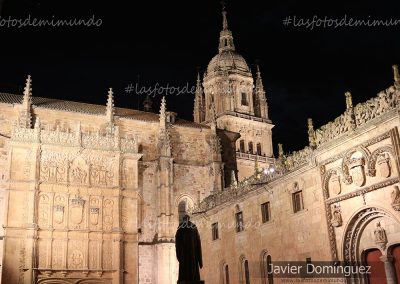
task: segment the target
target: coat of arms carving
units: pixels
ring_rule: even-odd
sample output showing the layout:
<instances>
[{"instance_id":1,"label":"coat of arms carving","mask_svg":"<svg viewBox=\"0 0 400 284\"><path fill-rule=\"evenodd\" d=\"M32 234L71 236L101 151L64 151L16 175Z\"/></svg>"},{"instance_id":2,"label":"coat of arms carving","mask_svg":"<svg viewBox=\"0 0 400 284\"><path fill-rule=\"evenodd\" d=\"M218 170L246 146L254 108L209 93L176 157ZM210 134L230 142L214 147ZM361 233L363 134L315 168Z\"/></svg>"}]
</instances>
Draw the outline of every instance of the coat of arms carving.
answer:
<instances>
[{"instance_id":1,"label":"coat of arms carving","mask_svg":"<svg viewBox=\"0 0 400 284\"><path fill-rule=\"evenodd\" d=\"M332 192L337 195L341 193L341 190L340 177L335 171L331 176L329 182L329 187L331 191Z\"/></svg>"},{"instance_id":2,"label":"coat of arms carving","mask_svg":"<svg viewBox=\"0 0 400 284\"><path fill-rule=\"evenodd\" d=\"M379 155L377 159L376 166L379 172L381 177L385 178L390 177L391 173L390 160L389 154L388 153L384 153L380 155Z\"/></svg>"},{"instance_id":3,"label":"coat of arms carving","mask_svg":"<svg viewBox=\"0 0 400 284\"><path fill-rule=\"evenodd\" d=\"M364 169L364 160L361 156L361 158L352 158L349 162L349 172L352 178L353 183L358 186L360 187L364 185L366 180Z\"/></svg>"},{"instance_id":4,"label":"coat of arms carving","mask_svg":"<svg viewBox=\"0 0 400 284\"><path fill-rule=\"evenodd\" d=\"M83 219L83 212L85 201L79 196L78 196L71 199L71 203L70 210L71 214L70 215L70 219L72 222L73 223L77 225L81 223Z\"/></svg>"}]
</instances>

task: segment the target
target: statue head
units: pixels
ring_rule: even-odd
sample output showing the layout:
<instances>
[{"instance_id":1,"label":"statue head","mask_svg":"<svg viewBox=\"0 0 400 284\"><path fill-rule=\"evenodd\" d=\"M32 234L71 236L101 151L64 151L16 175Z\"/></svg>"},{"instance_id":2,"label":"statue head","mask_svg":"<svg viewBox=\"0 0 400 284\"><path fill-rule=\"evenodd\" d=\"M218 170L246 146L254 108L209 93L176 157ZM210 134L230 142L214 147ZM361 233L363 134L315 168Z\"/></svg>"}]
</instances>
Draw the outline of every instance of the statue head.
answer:
<instances>
[{"instance_id":1,"label":"statue head","mask_svg":"<svg viewBox=\"0 0 400 284\"><path fill-rule=\"evenodd\" d=\"M186 213L183 217L183 222L188 222L190 220L190 216L187 214Z\"/></svg>"}]
</instances>

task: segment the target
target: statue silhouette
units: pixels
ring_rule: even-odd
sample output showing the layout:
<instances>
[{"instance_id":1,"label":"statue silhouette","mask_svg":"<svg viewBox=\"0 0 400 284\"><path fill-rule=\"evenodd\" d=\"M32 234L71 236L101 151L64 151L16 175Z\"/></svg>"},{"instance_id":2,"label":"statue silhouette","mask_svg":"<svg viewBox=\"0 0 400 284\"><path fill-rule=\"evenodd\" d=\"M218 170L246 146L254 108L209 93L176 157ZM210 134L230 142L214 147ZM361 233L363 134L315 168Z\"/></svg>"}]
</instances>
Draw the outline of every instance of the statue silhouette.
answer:
<instances>
[{"instance_id":1,"label":"statue silhouette","mask_svg":"<svg viewBox=\"0 0 400 284\"><path fill-rule=\"evenodd\" d=\"M199 266L201 269L203 265L202 261L201 242L199 234L196 225L190 221L189 222L190 217L186 214L183 218L183 222L179 226L175 236L176 251L176 255L179 263L179 273L178 284L196 284L205 283L200 280Z\"/></svg>"}]
</instances>

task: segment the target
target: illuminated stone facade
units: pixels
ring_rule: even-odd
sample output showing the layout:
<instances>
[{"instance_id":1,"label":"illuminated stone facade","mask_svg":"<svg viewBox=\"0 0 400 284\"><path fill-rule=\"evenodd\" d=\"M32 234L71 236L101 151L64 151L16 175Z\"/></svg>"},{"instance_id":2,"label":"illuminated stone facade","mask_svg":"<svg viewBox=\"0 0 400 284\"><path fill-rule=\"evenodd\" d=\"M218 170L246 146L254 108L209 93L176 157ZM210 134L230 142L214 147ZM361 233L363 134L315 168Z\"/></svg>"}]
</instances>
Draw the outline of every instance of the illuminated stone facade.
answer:
<instances>
[{"instance_id":1,"label":"illuminated stone facade","mask_svg":"<svg viewBox=\"0 0 400 284\"><path fill-rule=\"evenodd\" d=\"M363 260L372 249L379 250L389 283L396 283L393 261L400 240L399 135L400 76L394 67L395 84L367 102L353 106L350 92L346 94L346 111L334 121L314 130L312 120L308 121L309 147L285 156L281 144L276 160L272 150L272 124L259 68L254 77L244 58L236 52L224 11L218 53L210 62L202 80L198 75L194 107L194 122L186 121L167 109L167 103L164 97L158 114L114 107L114 93L109 89L106 106L42 98L32 94L32 79L28 77L23 95L0 93L0 217L3 221L0 230L1 279L3 283L140 283L169 284L176 283L178 268L175 253L174 237L180 216L191 213L198 224L203 244L204 267L201 273L206 283L227 283L226 274L230 277L230 283L245 283L246 261L252 283L268 283L263 277L265 262L281 260ZM215 223L219 224L218 236L213 241L211 227ZM237 218L242 218L243 227L236 233Z\"/></svg>"},{"instance_id":2,"label":"illuminated stone facade","mask_svg":"<svg viewBox=\"0 0 400 284\"><path fill-rule=\"evenodd\" d=\"M314 130L312 120L308 120L310 145L302 150L285 156L280 145L280 154L275 163L275 172L266 174L259 170L251 177L223 191L205 198L195 210L194 219L198 225L203 241L204 261L206 265L202 274L206 283L228 283L246 283L246 272L252 283L281 283L279 279L268 279L268 261L342 261L368 263L371 252L378 254L380 263L372 262L373 266L382 266L383 275L388 283L398 283L400 275L397 269L399 265L400 229L399 151L400 103L400 83L397 66L394 66L395 84L379 93L377 97L353 106L350 92L346 94L346 111L334 121ZM359 280L349 283L368 283L361 275ZM375 279L376 283L386 283L384 279ZM218 227L218 234L212 232L212 227ZM243 228L237 225L243 221Z\"/></svg>"},{"instance_id":3,"label":"illuminated stone facade","mask_svg":"<svg viewBox=\"0 0 400 284\"><path fill-rule=\"evenodd\" d=\"M215 125L205 126L176 118L174 114L167 111L165 98L158 114L114 108L112 89L108 94L107 107L41 98L32 96L31 80L29 76L23 95L1 94L0 112L1 138L0 180L1 184L1 214L4 214L3 234L2 283L175 283L177 271L177 261L175 255L174 236L178 222L178 205L183 201L187 211L213 190L221 191L221 162L220 147Z\"/></svg>"}]
</instances>

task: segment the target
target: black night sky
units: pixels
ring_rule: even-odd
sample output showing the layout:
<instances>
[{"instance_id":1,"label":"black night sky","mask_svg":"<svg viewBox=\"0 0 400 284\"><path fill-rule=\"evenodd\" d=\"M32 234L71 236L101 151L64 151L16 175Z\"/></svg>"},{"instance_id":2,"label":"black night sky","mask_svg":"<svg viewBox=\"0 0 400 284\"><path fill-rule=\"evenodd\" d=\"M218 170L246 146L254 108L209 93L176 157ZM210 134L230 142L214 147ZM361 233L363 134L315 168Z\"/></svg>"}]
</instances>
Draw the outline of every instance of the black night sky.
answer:
<instances>
[{"instance_id":1,"label":"black night sky","mask_svg":"<svg viewBox=\"0 0 400 284\"><path fill-rule=\"evenodd\" d=\"M94 15L103 22L100 27L34 27L14 28L0 27L0 92L21 92L28 73L33 77L33 95L101 104L106 104L107 88L113 86L118 107L138 108L138 97L135 93L127 94L124 88L139 81L139 86L154 86L157 82L162 86L194 86L197 68L203 73L209 61L217 52L219 32L222 26L221 6L218 0L172 1L61 1L2 0L1 18L24 18L28 17L66 19L77 18L88 19ZM307 144L306 119L312 116L316 128L332 120L345 110L344 91L351 90L355 104L366 100L393 83L392 64L400 64L400 20L397 26L320 28L309 30L304 27L283 26L283 21L286 17L311 18L316 15L322 18L326 16L340 19L345 16L360 19L400 19L400 1L355 1L343 4L336 1L227 1L229 28L233 33L236 49L254 70L255 62L259 62L268 98L270 117L275 125L273 132L274 146L283 142L285 151L299 150ZM178 116L192 120L193 94L167 95L167 109L178 112ZM158 111L160 96L155 96L153 110Z\"/></svg>"}]
</instances>

